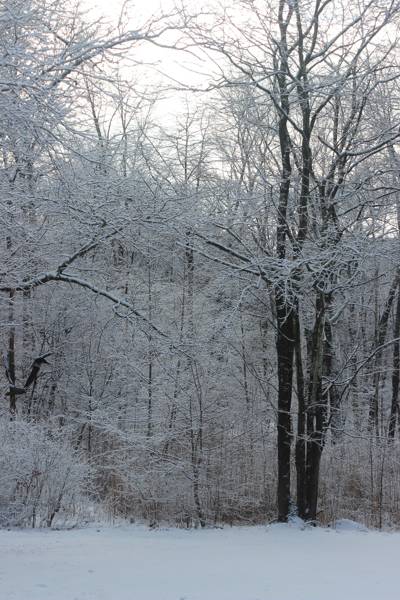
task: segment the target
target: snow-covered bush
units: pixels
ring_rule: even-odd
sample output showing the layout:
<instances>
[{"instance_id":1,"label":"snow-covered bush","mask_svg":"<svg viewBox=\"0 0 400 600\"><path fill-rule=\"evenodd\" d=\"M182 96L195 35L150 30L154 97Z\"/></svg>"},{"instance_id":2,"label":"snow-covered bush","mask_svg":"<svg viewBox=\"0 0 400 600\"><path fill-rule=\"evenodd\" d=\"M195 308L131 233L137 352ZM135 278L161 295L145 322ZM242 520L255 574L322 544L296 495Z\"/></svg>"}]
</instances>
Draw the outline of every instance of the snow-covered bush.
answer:
<instances>
[{"instance_id":1,"label":"snow-covered bush","mask_svg":"<svg viewBox=\"0 0 400 600\"><path fill-rule=\"evenodd\" d=\"M26 422L20 420L12 421L0 420L0 434L2 442L0 446L0 526L51 526L59 512L66 517L73 517L80 500L90 479L90 470L78 452L73 449L62 430L52 430L43 425Z\"/></svg>"}]
</instances>

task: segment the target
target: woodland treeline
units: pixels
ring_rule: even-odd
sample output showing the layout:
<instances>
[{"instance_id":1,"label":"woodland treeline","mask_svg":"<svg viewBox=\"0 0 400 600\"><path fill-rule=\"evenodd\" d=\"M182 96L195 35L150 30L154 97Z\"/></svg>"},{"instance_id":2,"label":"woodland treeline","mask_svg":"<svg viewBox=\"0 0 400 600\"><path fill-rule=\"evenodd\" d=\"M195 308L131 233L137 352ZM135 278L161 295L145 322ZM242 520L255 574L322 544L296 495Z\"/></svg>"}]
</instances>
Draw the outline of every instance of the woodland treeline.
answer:
<instances>
[{"instance_id":1,"label":"woodland treeline","mask_svg":"<svg viewBox=\"0 0 400 600\"><path fill-rule=\"evenodd\" d=\"M0 7L0 215L2 231L0 292L2 353L0 427L0 526L74 525L105 516L195 526L286 520L291 516L326 523L345 516L376 526L400 524L399 382L400 378L400 101L398 52L400 1L362 0L354 4L331 0L245 0L205 6L196 11L182 4L138 24L128 4L117 27L89 19L75 3L46 0L2 0ZM145 87L134 52L147 46L202 62L209 75L198 85L167 80L161 95L148 74ZM167 120L159 107L173 86L182 108Z\"/></svg>"}]
</instances>

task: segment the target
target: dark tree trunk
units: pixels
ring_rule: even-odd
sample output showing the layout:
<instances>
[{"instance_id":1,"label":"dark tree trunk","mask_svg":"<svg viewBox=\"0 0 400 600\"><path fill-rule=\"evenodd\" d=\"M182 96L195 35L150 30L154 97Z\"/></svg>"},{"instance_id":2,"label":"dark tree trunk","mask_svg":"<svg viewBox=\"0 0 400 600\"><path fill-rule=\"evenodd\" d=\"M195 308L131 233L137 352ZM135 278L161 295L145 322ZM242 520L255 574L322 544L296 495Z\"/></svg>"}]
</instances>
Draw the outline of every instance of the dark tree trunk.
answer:
<instances>
[{"instance_id":1,"label":"dark tree trunk","mask_svg":"<svg viewBox=\"0 0 400 600\"><path fill-rule=\"evenodd\" d=\"M278 422L277 426L278 444L278 518L279 522L286 522L289 514L291 481L290 476L291 440L292 436L291 425L291 407L293 376L293 364L295 344L293 325L293 312L294 308L286 294L286 290L282 290L278 288L275 293L275 300L277 324L277 339L276 343L277 353L278 383ZM288 117L290 109L288 85L287 81L288 71L287 60L288 56L287 29L293 13L291 8L284 17L285 2L280 0L279 5L280 48L277 60L280 66L277 78L281 108L279 122L279 137L282 169L279 193L279 198L277 232L277 257L282 260L286 258L286 243L289 232L287 221L287 213L292 169L291 164L291 146L288 125Z\"/></svg>"},{"instance_id":2,"label":"dark tree trunk","mask_svg":"<svg viewBox=\"0 0 400 600\"><path fill-rule=\"evenodd\" d=\"M277 319L278 323L277 340L278 380L278 521L283 522L287 521L290 504L290 488L291 484L290 467L292 430L291 421L291 407L293 376L293 363L295 344L293 325L293 307L289 307L285 301L277 296L276 301Z\"/></svg>"},{"instance_id":3,"label":"dark tree trunk","mask_svg":"<svg viewBox=\"0 0 400 600\"><path fill-rule=\"evenodd\" d=\"M17 408L16 403L17 396L15 387L16 383L15 354L15 338L14 315L14 304L15 294L14 290L11 290L9 296L9 317L10 329L8 339L8 373L10 385L9 390L9 409L12 420L15 416Z\"/></svg>"},{"instance_id":4,"label":"dark tree trunk","mask_svg":"<svg viewBox=\"0 0 400 600\"><path fill-rule=\"evenodd\" d=\"M344 428L344 418L341 403L341 399L337 387L334 382L335 375L334 368L334 352L335 352L332 326L328 318L325 321L325 342L323 364L323 370L328 388L326 395L325 402L329 401L330 416L329 420L331 432L332 445L334 445L341 439Z\"/></svg>"},{"instance_id":5,"label":"dark tree trunk","mask_svg":"<svg viewBox=\"0 0 400 600\"><path fill-rule=\"evenodd\" d=\"M393 335L395 340L393 348L393 362L392 385L392 398L390 415L388 433L389 437L393 439L395 435L396 425L398 417L398 402L400 371L400 345L399 341L400 331L400 293L398 293L397 298L396 312Z\"/></svg>"},{"instance_id":6,"label":"dark tree trunk","mask_svg":"<svg viewBox=\"0 0 400 600\"><path fill-rule=\"evenodd\" d=\"M373 382L373 396L371 397L369 409L369 429L371 430L375 429L377 436L379 432L379 388L381 376L382 364L382 352L378 350L375 360ZM400 279L400 268L396 274L389 291L385 306L377 325L376 338L376 348L380 348L385 343L390 315L396 292Z\"/></svg>"},{"instance_id":7,"label":"dark tree trunk","mask_svg":"<svg viewBox=\"0 0 400 600\"><path fill-rule=\"evenodd\" d=\"M308 521L315 522L317 515L317 508L319 485L320 464L323 446L321 438L318 432L316 432L315 436L310 439L307 444L307 455L306 478L306 505L305 514L302 516Z\"/></svg>"},{"instance_id":8,"label":"dark tree trunk","mask_svg":"<svg viewBox=\"0 0 400 600\"><path fill-rule=\"evenodd\" d=\"M320 293L317 298L315 322L310 343L309 380L306 424L307 425L306 455L304 492L305 500L304 512L298 515L309 521L315 521L317 513L317 507L320 463L323 445L326 416L326 400L323 396L322 385L322 377L324 358L325 314L326 308L324 295Z\"/></svg>"},{"instance_id":9,"label":"dark tree trunk","mask_svg":"<svg viewBox=\"0 0 400 600\"><path fill-rule=\"evenodd\" d=\"M296 337L295 349L296 365L297 398L298 404L297 429L297 435L295 453L296 459L297 491L297 509L300 516L304 515L306 507L305 485L306 463L306 410L305 387L302 358L301 343L301 334L299 321L297 318L295 327Z\"/></svg>"}]
</instances>

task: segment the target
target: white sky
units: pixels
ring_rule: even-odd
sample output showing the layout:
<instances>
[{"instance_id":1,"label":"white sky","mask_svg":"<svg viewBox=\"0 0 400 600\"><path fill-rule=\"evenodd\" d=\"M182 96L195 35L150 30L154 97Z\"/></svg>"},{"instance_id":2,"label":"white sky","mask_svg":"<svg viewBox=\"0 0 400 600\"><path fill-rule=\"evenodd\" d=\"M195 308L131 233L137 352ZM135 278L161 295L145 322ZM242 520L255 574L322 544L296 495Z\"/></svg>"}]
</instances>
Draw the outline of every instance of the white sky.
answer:
<instances>
[{"instance_id":1,"label":"white sky","mask_svg":"<svg viewBox=\"0 0 400 600\"><path fill-rule=\"evenodd\" d=\"M124 3L124 0L84 0L84 5L95 9L100 14L113 18L117 18ZM157 12L160 9L160 5L165 11L171 3L170 0L137 0L131 3L139 13L139 14L148 16Z\"/></svg>"},{"instance_id":2,"label":"white sky","mask_svg":"<svg viewBox=\"0 0 400 600\"><path fill-rule=\"evenodd\" d=\"M184 53L158 48L150 44L143 44L138 48L134 48L132 57L136 60L154 64L154 68L149 68L145 70L146 83L154 81L155 86L161 85L161 83L175 85L172 79L197 87L204 87L206 78L200 73L212 70L211 64L207 64L203 61L197 61ZM126 3L130 6L128 13L132 21L127 24L128 29L137 29L152 16L159 17L162 12L166 14L175 4L174 0L130 0ZM125 0L82 0L83 7L94 11L95 16L103 16L112 22L117 22L121 12L121 8L125 4ZM157 112L162 114L176 116L183 109L184 93L172 92L170 99L162 102L158 108ZM199 0L186 0L186 5L192 5L194 9L199 9ZM143 71L136 69L132 64L132 80L139 73L139 77L143 77ZM126 72L129 78L129 66Z\"/></svg>"}]
</instances>

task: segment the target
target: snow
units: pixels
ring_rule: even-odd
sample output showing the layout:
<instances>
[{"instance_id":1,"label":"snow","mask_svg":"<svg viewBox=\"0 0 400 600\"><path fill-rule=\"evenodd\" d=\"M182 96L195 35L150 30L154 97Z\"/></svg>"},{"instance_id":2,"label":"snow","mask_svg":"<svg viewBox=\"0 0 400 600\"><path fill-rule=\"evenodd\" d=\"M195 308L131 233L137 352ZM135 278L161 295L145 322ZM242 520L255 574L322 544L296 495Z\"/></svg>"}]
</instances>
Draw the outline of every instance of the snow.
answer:
<instances>
[{"instance_id":1,"label":"snow","mask_svg":"<svg viewBox=\"0 0 400 600\"><path fill-rule=\"evenodd\" d=\"M18 531L0 531L0 600L377 600L395 600L398 596L398 558L400 554L400 534L358 531L354 526L342 529L299 528L288 525L274 525L267 527L243 527L209 530L149 530L141 526L133 526L65 531L30 530Z\"/></svg>"},{"instance_id":2,"label":"snow","mask_svg":"<svg viewBox=\"0 0 400 600\"><path fill-rule=\"evenodd\" d=\"M368 530L365 526L355 521L347 519L341 519L336 521L335 525L335 529L338 531L358 531L367 532Z\"/></svg>"}]
</instances>

